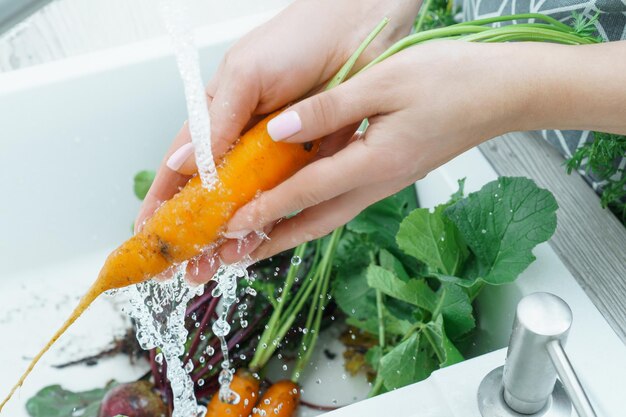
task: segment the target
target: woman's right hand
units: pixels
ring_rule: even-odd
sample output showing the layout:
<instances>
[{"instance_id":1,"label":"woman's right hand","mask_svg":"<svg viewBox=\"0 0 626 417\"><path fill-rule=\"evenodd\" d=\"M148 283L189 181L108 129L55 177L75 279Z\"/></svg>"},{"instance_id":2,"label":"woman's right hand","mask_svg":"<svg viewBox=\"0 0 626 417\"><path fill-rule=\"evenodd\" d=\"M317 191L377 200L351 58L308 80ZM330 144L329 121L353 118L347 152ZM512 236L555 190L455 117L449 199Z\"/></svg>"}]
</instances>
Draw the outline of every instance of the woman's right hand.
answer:
<instances>
[{"instance_id":1,"label":"woman's right hand","mask_svg":"<svg viewBox=\"0 0 626 417\"><path fill-rule=\"evenodd\" d=\"M206 89L211 119L211 138L214 157L218 158L228 150L249 123L253 123L256 116L267 114L303 96L319 90L338 70L383 17L390 17L390 23L368 48L357 64L355 70L379 54L394 42L409 32L422 0L297 0L274 18L245 35L227 52ZM186 123L164 157L154 182L145 199L135 223L137 231L162 203L172 197L196 170L190 135ZM206 281L218 262L202 262L191 280L198 282ZM246 241L247 252L260 243L260 238Z\"/></svg>"}]
</instances>

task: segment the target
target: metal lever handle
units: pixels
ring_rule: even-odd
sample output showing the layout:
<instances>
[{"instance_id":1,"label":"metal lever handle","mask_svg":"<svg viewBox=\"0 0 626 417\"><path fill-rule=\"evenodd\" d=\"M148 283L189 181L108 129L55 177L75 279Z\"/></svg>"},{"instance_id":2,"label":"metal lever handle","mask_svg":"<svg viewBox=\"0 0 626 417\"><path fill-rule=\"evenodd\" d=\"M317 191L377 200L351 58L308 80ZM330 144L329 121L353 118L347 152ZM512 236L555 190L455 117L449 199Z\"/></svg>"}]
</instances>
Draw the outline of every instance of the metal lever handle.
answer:
<instances>
[{"instance_id":1,"label":"metal lever handle","mask_svg":"<svg viewBox=\"0 0 626 417\"><path fill-rule=\"evenodd\" d=\"M542 410L548 402L553 392L558 374L566 390L580 417L597 417L563 349L572 323L572 313L567 303L557 296L547 293L534 293L522 299L517 307L514 325L503 373L504 400L511 409L521 414L535 414Z\"/></svg>"},{"instance_id":2,"label":"metal lever handle","mask_svg":"<svg viewBox=\"0 0 626 417\"><path fill-rule=\"evenodd\" d=\"M548 343L546 347L553 364L560 379L564 386L567 393L579 416L580 417L597 417L588 397L581 384L560 342L555 340Z\"/></svg>"}]
</instances>

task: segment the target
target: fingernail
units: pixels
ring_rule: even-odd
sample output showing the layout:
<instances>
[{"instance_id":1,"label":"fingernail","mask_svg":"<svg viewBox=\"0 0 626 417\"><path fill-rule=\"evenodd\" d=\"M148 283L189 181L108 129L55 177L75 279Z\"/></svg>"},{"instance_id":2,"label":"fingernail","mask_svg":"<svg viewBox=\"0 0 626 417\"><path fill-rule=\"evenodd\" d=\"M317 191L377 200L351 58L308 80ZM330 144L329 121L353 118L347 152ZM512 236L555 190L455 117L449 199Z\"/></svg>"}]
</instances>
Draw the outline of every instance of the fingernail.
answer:
<instances>
[{"instance_id":1,"label":"fingernail","mask_svg":"<svg viewBox=\"0 0 626 417\"><path fill-rule=\"evenodd\" d=\"M230 232L226 232L222 235L228 239L236 239L240 240L244 238L249 234L252 232L249 230L245 230L244 228L244 230Z\"/></svg>"},{"instance_id":2,"label":"fingernail","mask_svg":"<svg viewBox=\"0 0 626 417\"><path fill-rule=\"evenodd\" d=\"M270 120L267 125L267 132L274 141L281 141L297 133L301 130L302 126L301 120L297 112L293 111L287 111Z\"/></svg>"},{"instance_id":3,"label":"fingernail","mask_svg":"<svg viewBox=\"0 0 626 417\"><path fill-rule=\"evenodd\" d=\"M182 167L185 162L194 152L193 144L190 141L176 150L169 158L166 163L167 167L175 171L177 171Z\"/></svg>"}]
</instances>

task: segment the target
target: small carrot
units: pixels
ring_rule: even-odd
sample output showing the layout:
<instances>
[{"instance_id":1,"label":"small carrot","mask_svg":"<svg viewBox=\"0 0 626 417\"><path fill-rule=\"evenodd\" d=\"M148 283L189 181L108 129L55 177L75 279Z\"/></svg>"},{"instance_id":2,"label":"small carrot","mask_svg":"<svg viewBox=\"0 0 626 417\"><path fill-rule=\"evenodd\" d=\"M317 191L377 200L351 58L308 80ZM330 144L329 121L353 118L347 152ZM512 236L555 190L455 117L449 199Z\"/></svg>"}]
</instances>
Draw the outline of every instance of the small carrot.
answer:
<instances>
[{"instance_id":1,"label":"small carrot","mask_svg":"<svg viewBox=\"0 0 626 417\"><path fill-rule=\"evenodd\" d=\"M293 417L300 400L300 388L297 383L290 380L281 380L271 385L260 399L253 411L253 416L266 417Z\"/></svg>"},{"instance_id":2,"label":"small carrot","mask_svg":"<svg viewBox=\"0 0 626 417\"><path fill-rule=\"evenodd\" d=\"M229 387L241 397L237 404L229 404L222 402L219 398L219 393L215 393L207 407L207 411L205 417L248 417L251 413L257 401L259 394L259 380L248 371L240 369L235 373Z\"/></svg>"}]
</instances>

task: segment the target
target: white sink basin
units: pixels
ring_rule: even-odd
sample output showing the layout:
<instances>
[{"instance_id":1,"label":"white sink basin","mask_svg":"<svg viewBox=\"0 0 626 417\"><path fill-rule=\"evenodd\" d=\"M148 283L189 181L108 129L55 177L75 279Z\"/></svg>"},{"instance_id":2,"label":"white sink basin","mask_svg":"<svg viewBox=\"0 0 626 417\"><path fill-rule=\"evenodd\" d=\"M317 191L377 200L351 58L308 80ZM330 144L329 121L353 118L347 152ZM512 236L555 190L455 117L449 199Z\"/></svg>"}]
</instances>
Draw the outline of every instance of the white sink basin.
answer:
<instances>
[{"instance_id":1,"label":"white sink basin","mask_svg":"<svg viewBox=\"0 0 626 417\"><path fill-rule=\"evenodd\" d=\"M72 308L76 299L95 277L107 253L127 237L139 204L132 194L132 177L138 170L155 167L185 118L182 88L167 39L160 39L0 75L0 185L4 194L0 210L0 343L0 395L5 394L27 364L26 358L31 357ZM478 385L485 374L503 363L505 346L508 342L515 303L524 295L537 291L551 291L569 302L575 316L567 351L601 416L622 416L626 407L626 349L547 243L536 249L537 260L515 284L486 290L478 300L480 337L475 340L474 355L490 353L440 371L426 381L333 412L335 416L377 416L392 413L398 416L479 416L475 398ZM148 370L143 362L129 367L127 357L110 358L93 367L73 367L60 371L49 366L103 346L127 324L110 298L102 298L43 360L3 414L14 417L27 416L23 406L27 398L45 385L58 382L71 389L87 389L103 385L108 379L132 380ZM420 181L417 186L422 206L430 207L446 199L456 188L456 178L467 177L467 191L475 190L497 176L479 152L473 149ZM198 35L205 80L213 72L225 50L236 38L269 16L259 15L206 27ZM305 393L331 405L330 391L340 405L363 397L368 385L363 379L343 381L340 363L328 365L320 355L319 371L327 391L316 389L311 377L304 378Z\"/></svg>"}]
</instances>

